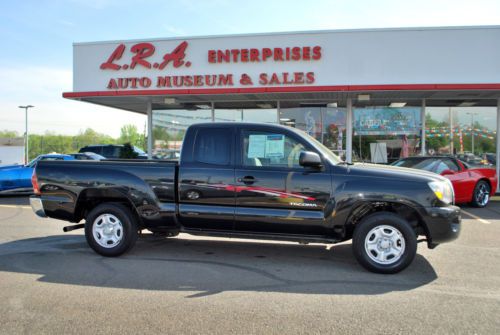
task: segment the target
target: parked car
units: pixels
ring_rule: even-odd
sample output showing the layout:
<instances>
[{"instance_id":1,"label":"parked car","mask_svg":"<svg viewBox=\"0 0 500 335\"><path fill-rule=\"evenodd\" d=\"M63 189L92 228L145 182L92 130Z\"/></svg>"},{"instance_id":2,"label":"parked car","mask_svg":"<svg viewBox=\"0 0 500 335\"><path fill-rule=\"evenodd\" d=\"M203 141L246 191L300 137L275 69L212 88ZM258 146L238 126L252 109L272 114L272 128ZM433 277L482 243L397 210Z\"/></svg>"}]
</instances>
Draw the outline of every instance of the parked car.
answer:
<instances>
[{"instance_id":1,"label":"parked car","mask_svg":"<svg viewBox=\"0 0 500 335\"><path fill-rule=\"evenodd\" d=\"M486 153L484 154L483 155L483 160L484 160L488 163L494 166L496 166L496 154L492 153Z\"/></svg>"},{"instance_id":2,"label":"parked car","mask_svg":"<svg viewBox=\"0 0 500 335\"><path fill-rule=\"evenodd\" d=\"M496 170L492 168L482 167L472 167L466 163L454 157L440 156L421 156L417 157L412 157L401 159L393 163L394 166L405 167L425 170L439 174L445 177L451 181L453 185L455 194L455 203L469 203L476 207L485 207L489 201L491 196L495 195L497 184L497 179Z\"/></svg>"},{"instance_id":3,"label":"parked car","mask_svg":"<svg viewBox=\"0 0 500 335\"><path fill-rule=\"evenodd\" d=\"M110 145L92 145L86 146L80 149L78 153L89 152L95 153L109 159L119 159L121 151L124 146L122 145L114 145L108 144ZM138 154L137 159L147 159L147 155L144 151L137 147L133 146L134 151Z\"/></svg>"},{"instance_id":4,"label":"parked car","mask_svg":"<svg viewBox=\"0 0 500 335\"><path fill-rule=\"evenodd\" d=\"M490 165L488 161L482 158L471 153L463 153L465 154L460 154L456 155L456 158L470 166L481 166Z\"/></svg>"},{"instance_id":5,"label":"parked car","mask_svg":"<svg viewBox=\"0 0 500 335\"><path fill-rule=\"evenodd\" d=\"M157 149L153 156L154 159L178 160L180 157L180 150L170 149Z\"/></svg>"},{"instance_id":6,"label":"parked car","mask_svg":"<svg viewBox=\"0 0 500 335\"><path fill-rule=\"evenodd\" d=\"M77 160L103 160L107 158L103 156L92 152L79 152L81 153L77 153L69 154Z\"/></svg>"},{"instance_id":7,"label":"parked car","mask_svg":"<svg viewBox=\"0 0 500 335\"><path fill-rule=\"evenodd\" d=\"M0 167L0 193L33 193L33 187L32 189L31 179L35 165L40 161L57 160L74 160L73 156L58 154L47 154L45 155L40 155L34 159L27 165L12 165Z\"/></svg>"},{"instance_id":8,"label":"parked car","mask_svg":"<svg viewBox=\"0 0 500 335\"><path fill-rule=\"evenodd\" d=\"M83 227L88 244L96 252L105 256L118 256L133 247L140 231L146 229L154 233L174 236L180 232L196 235L283 240L300 242L337 243L352 239L354 255L363 266L374 272L395 273L407 267L415 258L418 237L431 248L458 237L461 224L460 209L453 205L453 189L449 180L433 173L415 170L410 175L406 169L368 164L348 164L342 161L326 147L302 131L279 125L238 123L194 124L187 129L179 161L161 161L41 162L36 168L33 179L36 194L30 201L35 214L78 223L84 218L86 223L64 227L65 232Z\"/></svg>"}]
</instances>

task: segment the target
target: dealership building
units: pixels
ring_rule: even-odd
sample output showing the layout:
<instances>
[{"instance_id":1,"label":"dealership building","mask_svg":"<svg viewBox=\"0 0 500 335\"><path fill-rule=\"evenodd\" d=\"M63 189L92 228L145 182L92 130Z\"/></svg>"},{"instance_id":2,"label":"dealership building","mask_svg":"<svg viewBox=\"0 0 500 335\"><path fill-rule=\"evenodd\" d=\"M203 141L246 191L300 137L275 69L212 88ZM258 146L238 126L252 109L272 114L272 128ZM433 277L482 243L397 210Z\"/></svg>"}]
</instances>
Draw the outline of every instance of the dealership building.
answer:
<instances>
[{"instance_id":1,"label":"dealership building","mask_svg":"<svg viewBox=\"0 0 500 335\"><path fill-rule=\"evenodd\" d=\"M467 152L499 154L500 102L500 26L479 26L475 27L450 27L322 31L195 37L80 43L74 44L74 73L73 92L64 92L63 97L145 114L148 121L148 153L159 152L170 142L181 143L185 129L195 122L226 121L240 121L278 123L302 129L334 151L344 154L347 160L389 161L403 155ZM376 149L383 149L377 159Z\"/></svg>"}]
</instances>

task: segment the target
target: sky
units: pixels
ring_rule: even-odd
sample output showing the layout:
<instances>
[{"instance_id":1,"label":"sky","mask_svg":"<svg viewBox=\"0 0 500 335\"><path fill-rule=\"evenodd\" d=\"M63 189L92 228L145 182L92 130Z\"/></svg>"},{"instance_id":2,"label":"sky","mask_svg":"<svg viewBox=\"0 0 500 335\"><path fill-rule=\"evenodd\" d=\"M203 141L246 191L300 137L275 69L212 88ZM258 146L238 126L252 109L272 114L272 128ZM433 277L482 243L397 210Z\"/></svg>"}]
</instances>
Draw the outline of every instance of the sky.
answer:
<instances>
[{"instance_id":1,"label":"sky","mask_svg":"<svg viewBox=\"0 0 500 335\"><path fill-rule=\"evenodd\" d=\"M169 37L335 29L487 25L500 25L500 1L461 1L419 0L411 1L397 0L281 1L177 0L173 1L91 0L44 1L40 0L9 1L2 0L0 6L0 40L3 45L0 55L0 130L14 130L24 134L24 111L17 106L30 104L35 106L29 113L29 131L40 134L49 131L62 134L73 135L89 127L115 137L119 137L121 125L134 123L140 130L144 128L146 119L143 115L62 98L62 92L72 92L72 44L76 42L160 38Z\"/></svg>"}]
</instances>

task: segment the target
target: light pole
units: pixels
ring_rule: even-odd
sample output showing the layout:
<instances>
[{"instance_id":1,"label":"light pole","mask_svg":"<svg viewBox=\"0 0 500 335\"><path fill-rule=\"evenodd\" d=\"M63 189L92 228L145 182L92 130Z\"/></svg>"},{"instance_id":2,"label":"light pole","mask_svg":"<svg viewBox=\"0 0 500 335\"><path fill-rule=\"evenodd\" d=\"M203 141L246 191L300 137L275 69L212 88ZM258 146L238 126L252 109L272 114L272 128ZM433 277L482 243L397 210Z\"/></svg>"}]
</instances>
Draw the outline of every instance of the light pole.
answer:
<instances>
[{"instance_id":1,"label":"light pole","mask_svg":"<svg viewBox=\"0 0 500 335\"><path fill-rule=\"evenodd\" d=\"M25 164L28 164L29 158L29 147L28 128L28 110L29 108L33 108L35 106L29 105L25 105L27 106L19 106L19 108L25 109Z\"/></svg>"},{"instance_id":2,"label":"light pole","mask_svg":"<svg viewBox=\"0 0 500 335\"><path fill-rule=\"evenodd\" d=\"M471 139L472 153L474 156L474 115L478 115L478 113L476 112L468 112L465 114L470 115L471 115Z\"/></svg>"}]
</instances>

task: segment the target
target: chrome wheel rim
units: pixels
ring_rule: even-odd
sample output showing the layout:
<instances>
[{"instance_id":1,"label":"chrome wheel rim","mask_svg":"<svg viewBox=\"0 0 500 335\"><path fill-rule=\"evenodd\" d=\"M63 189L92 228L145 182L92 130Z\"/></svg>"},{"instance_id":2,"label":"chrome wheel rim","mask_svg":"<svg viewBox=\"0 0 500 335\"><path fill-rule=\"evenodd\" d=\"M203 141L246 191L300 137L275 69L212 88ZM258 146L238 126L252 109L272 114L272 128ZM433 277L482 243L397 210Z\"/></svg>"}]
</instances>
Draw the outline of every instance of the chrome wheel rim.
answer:
<instances>
[{"instance_id":1,"label":"chrome wheel rim","mask_svg":"<svg viewBox=\"0 0 500 335\"><path fill-rule=\"evenodd\" d=\"M489 188L486 184L482 183L481 183L478 188L476 194L476 202L482 206L484 206L488 203L489 199Z\"/></svg>"},{"instance_id":2,"label":"chrome wheel rim","mask_svg":"<svg viewBox=\"0 0 500 335\"><path fill-rule=\"evenodd\" d=\"M120 220L115 216L111 214L102 214L95 219L93 223L92 230L93 236L95 241L101 246L105 248L112 248L116 246L120 243L123 238L123 226Z\"/></svg>"},{"instance_id":3,"label":"chrome wheel rim","mask_svg":"<svg viewBox=\"0 0 500 335\"><path fill-rule=\"evenodd\" d=\"M405 250L405 240L403 235L399 230L394 227L386 225L381 225L374 228L366 235L365 242L365 250L370 259L379 264L392 264L400 260Z\"/></svg>"}]
</instances>

